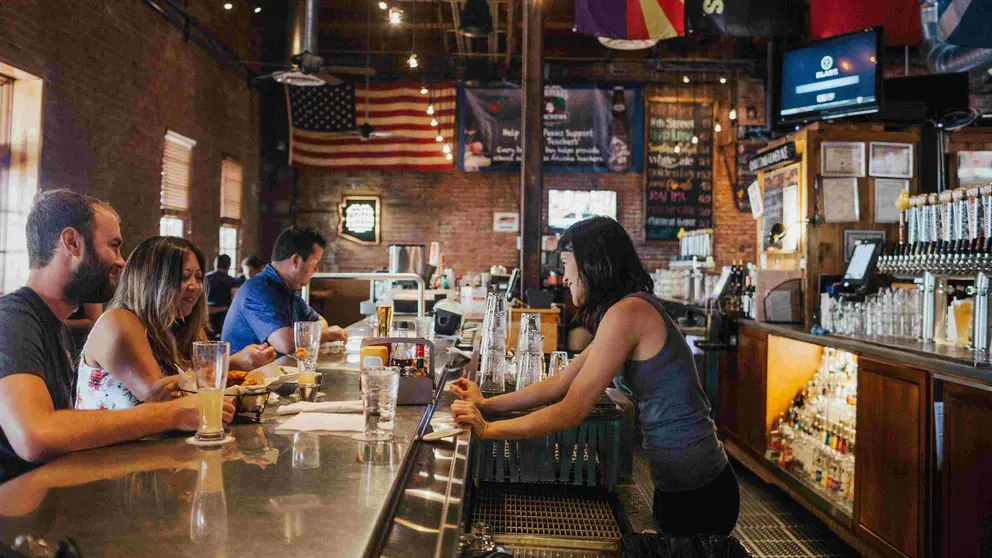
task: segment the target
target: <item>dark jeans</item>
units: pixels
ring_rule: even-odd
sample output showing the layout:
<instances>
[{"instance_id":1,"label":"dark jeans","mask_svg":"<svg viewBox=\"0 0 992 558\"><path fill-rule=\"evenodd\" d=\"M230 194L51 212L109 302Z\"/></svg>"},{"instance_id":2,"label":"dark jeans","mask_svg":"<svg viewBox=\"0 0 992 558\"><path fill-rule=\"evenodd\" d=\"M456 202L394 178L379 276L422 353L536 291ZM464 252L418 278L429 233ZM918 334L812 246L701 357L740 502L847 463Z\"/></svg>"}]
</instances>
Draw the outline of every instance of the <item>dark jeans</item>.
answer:
<instances>
[{"instance_id":1,"label":"dark jeans","mask_svg":"<svg viewBox=\"0 0 992 558\"><path fill-rule=\"evenodd\" d=\"M653 514L663 534L673 536L701 534L729 536L736 524L740 509L740 492L737 478L729 462L723 472L715 479L703 487L685 492L664 492L657 489L654 491Z\"/></svg>"}]
</instances>

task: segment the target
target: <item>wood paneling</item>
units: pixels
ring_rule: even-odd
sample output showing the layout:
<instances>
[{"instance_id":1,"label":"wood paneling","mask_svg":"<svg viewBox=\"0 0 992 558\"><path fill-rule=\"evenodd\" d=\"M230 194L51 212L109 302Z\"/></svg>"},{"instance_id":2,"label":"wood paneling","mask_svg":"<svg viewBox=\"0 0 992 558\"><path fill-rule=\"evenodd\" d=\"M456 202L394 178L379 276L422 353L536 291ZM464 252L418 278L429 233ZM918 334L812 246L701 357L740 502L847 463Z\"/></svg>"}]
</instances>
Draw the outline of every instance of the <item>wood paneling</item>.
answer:
<instances>
[{"instance_id":1,"label":"wood paneling","mask_svg":"<svg viewBox=\"0 0 992 558\"><path fill-rule=\"evenodd\" d=\"M920 557L925 555L926 531L928 431L928 386L926 373L915 369L863 358L859 362L856 461L856 519L859 535L866 537L884 554L893 556Z\"/></svg>"},{"instance_id":2,"label":"wood paneling","mask_svg":"<svg viewBox=\"0 0 992 558\"><path fill-rule=\"evenodd\" d=\"M738 433L737 418L737 404L739 380L737 372L737 352L721 351L719 372L717 410L716 422L721 431L728 433L736 437Z\"/></svg>"},{"instance_id":3,"label":"wood paneling","mask_svg":"<svg viewBox=\"0 0 992 558\"><path fill-rule=\"evenodd\" d=\"M773 335L769 335L767 355L767 387L765 425L765 432L770 431L779 415L786 412L794 398L807 384L820 366L823 350L822 346Z\"/></svg>"},{"instance_id":4,"label":"wood paneling","mask_svg":"<svg viewBox=\"0 0 992 558\"><path fill-rule=\"evenodd\" d=\"M737 370L738 383L737 392L737 434L740 441L758 455L763 455L766 448L765 418L766 414L766 364L768 341L766 332L752 328L742 327L739 332Z\"/></svg>"},{"instance_id":5,"label":"wood paneling","mask_svg":"<svg viewBox=\"0 0 992 558\"><path fill-rule=\"evenodd\" d=\"M944 387L943 523L944 558L969 556L992 556L992 392L945 382Z\"/></svg>"}]
</instances>

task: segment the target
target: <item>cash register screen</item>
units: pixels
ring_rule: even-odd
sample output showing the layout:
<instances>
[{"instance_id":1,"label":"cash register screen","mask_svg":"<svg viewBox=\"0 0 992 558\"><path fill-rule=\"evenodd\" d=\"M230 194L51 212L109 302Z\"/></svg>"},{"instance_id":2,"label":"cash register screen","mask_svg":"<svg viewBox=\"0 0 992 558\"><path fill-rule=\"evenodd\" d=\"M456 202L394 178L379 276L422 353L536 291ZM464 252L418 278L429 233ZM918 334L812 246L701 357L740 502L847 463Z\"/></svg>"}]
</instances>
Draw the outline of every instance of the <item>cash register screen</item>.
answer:
<instances>
[{"instance_id":1,"label":"cash register screen","mask_svg":"<svg viewBox=\"0 0 992 558\"><path fill-rule=\"evenodd\" d=\"M873 258L877 245L873 243L864 243L856 246L850 262L844 277L845 280L858 281L864 280L869 271L869 267L873 264Z\"/></svg>"}]
</instances>

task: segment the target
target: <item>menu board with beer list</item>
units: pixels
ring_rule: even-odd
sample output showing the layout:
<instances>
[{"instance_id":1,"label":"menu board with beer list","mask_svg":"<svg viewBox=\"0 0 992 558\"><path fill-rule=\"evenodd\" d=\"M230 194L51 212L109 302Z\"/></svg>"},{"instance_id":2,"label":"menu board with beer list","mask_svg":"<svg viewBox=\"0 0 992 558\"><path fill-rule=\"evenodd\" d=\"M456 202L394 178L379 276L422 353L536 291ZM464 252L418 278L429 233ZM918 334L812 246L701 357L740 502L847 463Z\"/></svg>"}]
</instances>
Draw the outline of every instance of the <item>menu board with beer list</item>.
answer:
<instances>
[{"instance_id":1,"label":"menu board with beer list","mask_svg":"<svg viewBox=\"0 0 992 558\"><path fill-rule=\"evenodd\" d=\"M647 240L673 241L678 239L678 231L683 228L687 231L712 227L713 153L713 109L711 104L668 102L648 100L647 155L645 178L645 235ZM697 138L697 144L692 142L693 137Z\"/></svg>"}]
</instances>

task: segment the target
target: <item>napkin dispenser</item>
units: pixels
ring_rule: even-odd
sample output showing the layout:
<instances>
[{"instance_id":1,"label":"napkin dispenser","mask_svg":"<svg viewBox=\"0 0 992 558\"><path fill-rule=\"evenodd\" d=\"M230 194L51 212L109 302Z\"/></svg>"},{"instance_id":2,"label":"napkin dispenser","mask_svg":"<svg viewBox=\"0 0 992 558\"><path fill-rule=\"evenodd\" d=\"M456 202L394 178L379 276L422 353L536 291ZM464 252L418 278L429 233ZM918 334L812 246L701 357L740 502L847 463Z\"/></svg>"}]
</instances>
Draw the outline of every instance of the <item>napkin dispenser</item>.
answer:
<instances>
[{"instance_id":1,"label":"napkin dispenser","mask_svg":"<svg viewBox=\"0 0 992 558\"><path fill-rule=\"evenodd\" d=\"M794 271L770 270L758 270L755 277L756 309L756 316L758 321L772 323L799 323L803 321L802 279L801 273Z\"/></svg>"},{"instance_id":2,"label":"napkin dispenser","mask_svg":"<svg viewBox=\"0 0 992 558\"><path fill-rule=\"evenodd\" d=\"M392 344L425 345L425 357L429 361L425 364L427 371L427 376L400 375L397 398L397 405L428 405L432 403L434 398L436 376L435 367L435 351L434 344L429 340L423 338L401 337L390 337L386 338L367 338L362 340L361 347L383 345L388 346L392 355Z\"/></svg>"}]
</instances>

